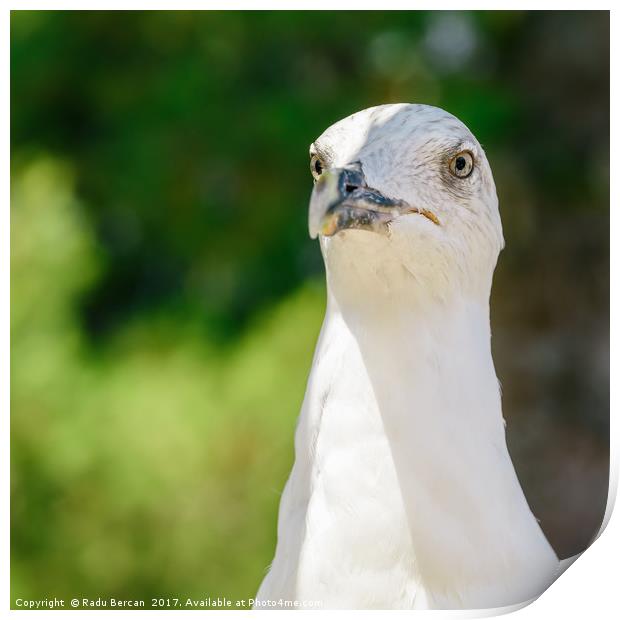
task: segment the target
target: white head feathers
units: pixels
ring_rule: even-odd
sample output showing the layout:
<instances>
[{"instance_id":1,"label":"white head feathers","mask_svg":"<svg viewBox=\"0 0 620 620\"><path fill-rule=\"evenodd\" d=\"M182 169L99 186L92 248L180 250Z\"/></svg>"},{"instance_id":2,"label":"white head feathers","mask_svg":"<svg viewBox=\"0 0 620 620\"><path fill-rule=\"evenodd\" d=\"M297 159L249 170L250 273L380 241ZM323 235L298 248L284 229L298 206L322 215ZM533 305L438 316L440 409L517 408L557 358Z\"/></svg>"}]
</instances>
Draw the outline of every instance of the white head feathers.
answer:
<instances>
[{"instance_id":1,"label":"white head feathers","mask_svg":"<svg viewBox=\"0 0 620 620\"><path fill-rule=\"evenodd\" d=\"M310 147L314 176L319 180L312 199L316 202L325 172L347 170L354 164L360 165L365 184L379 196L397 201L398 208L387 221L382 215L385 226L379 231L359 230L359 217L352 225L350 217L331 229L331 236L322 236L322 247L328 272L336 293L345 286L354 289L361 287L365 292L400 291L399 280L417 280L427 292L442 296L449 290L488 296L492 275L503 240L497 197L491 170L482 147L463 123L442 109L424 105L394 104L366 109L339 121L324 132ZM348 196L347 207L355 203L355 194ZM356 271L365 280L356 282ZM367 201L363 212L372 207ZM373 284L373 273L379 281ZM331 205L320 206L323 211Z\"/></svg>"}]
</instances>

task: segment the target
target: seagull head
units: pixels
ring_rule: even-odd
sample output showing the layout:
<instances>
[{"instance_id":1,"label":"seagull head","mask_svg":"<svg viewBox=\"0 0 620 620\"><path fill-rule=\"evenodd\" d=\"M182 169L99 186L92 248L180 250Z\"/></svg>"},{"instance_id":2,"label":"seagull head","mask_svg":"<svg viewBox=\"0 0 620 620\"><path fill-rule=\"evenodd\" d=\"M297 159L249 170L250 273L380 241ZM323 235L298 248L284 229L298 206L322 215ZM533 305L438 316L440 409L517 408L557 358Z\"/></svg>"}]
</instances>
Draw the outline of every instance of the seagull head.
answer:
<instances>
[{"instance_id":1,"label":"seagull head","mask_svg":"<svg viewBox=\"0 0 620 620\"><path fill-rule=\"evenodd\" d=\"M491 170L482 147L464 124L452 115L436 107L408 104L394 104L370 108L349 116L328 128L310 147L311 171L315 181L309 208L309 230L312 238L319 236L330 283L337 292L352 294L358 304L360 294L368 300L381 294L402 295L405 290L444 296L449 290L488 291L503 239L496 192Z\"/></svg>"}]
</instances>

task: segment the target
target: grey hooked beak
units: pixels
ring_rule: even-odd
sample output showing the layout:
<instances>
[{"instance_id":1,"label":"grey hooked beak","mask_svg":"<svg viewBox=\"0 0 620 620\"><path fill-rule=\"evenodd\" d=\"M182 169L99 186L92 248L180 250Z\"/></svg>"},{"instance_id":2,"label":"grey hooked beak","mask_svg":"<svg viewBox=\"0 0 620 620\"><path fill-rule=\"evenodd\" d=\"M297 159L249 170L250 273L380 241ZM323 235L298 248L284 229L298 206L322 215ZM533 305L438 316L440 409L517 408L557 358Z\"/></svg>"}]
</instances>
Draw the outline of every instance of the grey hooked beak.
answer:
<instances>
[{"instance_id":1,"label":"grey hooked beak","mask_svg":"<svg viewBox=\"0 0 620 620\"><path fill-rule=\"evenodd\" d=\"M325 170L318 180L312 193L309 210L309 231L311 239L320 235L331 236L344 229L360 229L383 233L387 232L387 224L401 214L420 211L401 200L387 198L378 191L367 186L360 163L356 162L344 168Z\"/></svg>"}]
</instances>

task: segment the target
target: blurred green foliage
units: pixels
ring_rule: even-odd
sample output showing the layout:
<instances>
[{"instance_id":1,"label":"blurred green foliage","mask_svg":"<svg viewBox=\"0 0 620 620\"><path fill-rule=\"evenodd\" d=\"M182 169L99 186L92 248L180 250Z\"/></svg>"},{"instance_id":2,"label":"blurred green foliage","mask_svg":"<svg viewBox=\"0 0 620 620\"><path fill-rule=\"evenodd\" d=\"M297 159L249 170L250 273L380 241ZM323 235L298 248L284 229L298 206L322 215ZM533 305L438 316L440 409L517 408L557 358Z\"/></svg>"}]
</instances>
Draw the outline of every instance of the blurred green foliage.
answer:
<instances>
[{"instance_id":1,"label":"blurred green foliage","mask_svg":"<svg viewBox=\"0 0 620 620\"><path fill-rule=\"evenodd\" d=\"M12 17L12 144L29 154L40 149L71 158L79 187L107 261L97 283L85 293L83 318L91 335L103 335L133 314L161 305L199 313L213 337L234 338L240 325L261 305L267 305L322 269L317 250L307 237L304 214L310 187L307 147L329 124L359 109L389 101L418 101L443 106L468 124L496 161L507 158L505 166L537 185L536 198L559 210L601 205L600 167L607 153L601 139L608 126L608 78L604 66L606 14L538 14L495 12L464 14L409 12L168 12L18 12ZM575 175L575 162L587 168Z\"/></svg>"},{"instance_id":2,"label":"blurred green foliage","mask_svg":"<svg viewBox=\"0 0 620 620\"><path fill-rule=\"evenodd\" d=\"M513 380L504 385L505 412L514 420L513 452L529 497L561 556L583 548L599 521L606 494L606 406L605 344L608 325L608 241L609 13L439 12L19 12L11 15L12 211L11 223L12 597L87 596L253 596L273 553L278 498L292 461L292 437L324 305L321 254L306 233L306 207L311 185L306 148L329 124L356 110L381 103L412 100L441 106L465 120L486 148L495 173L508 245L497 274L494 310L496 361ZM554 479L552 494L541 480Z\"/></svg>"},{"instance_id":3,"label":"blurred green foliage","mask_svg":"<svg viewBox=\"0 0 620 620\"><path fill-rule=\"evenodd\" d=\"M13 497L13 590L16 596L137 596L204 596L208 594L239 598L251 595L272 551L276 499L291 459L289 443L307 372L323 312L323 287L310 284L263 316L225 352L208 346L195 323L175 323L165 316L154 316L127 326L107 343L105 350L94 351L76 325L74 300L100 269L100 258L93 250L93 238L74 195L70 169L50 159L38 159L16 173L13 190L12 332L13 484L18 491Z\"/></svg>"}]
</instances>

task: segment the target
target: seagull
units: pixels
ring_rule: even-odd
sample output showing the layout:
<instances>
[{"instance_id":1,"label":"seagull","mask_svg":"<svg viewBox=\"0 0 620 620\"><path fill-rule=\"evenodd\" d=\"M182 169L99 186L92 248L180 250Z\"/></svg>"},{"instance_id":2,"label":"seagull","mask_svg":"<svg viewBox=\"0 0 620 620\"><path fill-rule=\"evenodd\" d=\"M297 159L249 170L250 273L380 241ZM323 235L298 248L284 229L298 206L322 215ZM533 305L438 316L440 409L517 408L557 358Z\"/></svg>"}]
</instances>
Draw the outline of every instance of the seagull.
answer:
<instances>
[{"instance_id":1,"label":"seagull","mask_svg":"<svg viewBox=\"0 0 620 620\"><path fill-rule=\"evenodd\" d=\"M315 183L309 206L310 237L318 237L326 269L327 306L295 435L295 461L280 501L275 557L257 593L253 607L310 607L362 609L482 609L524 604L540 595L560 574L559 561L527 503L507 449L500 388L492 359L489 302L493 273L504 242L497 195L491 169L481 145L462 122L442 109L425 105L391 104L362 110L332 125L310 146L311 170Z\"/></svg>"}]
</instances>

